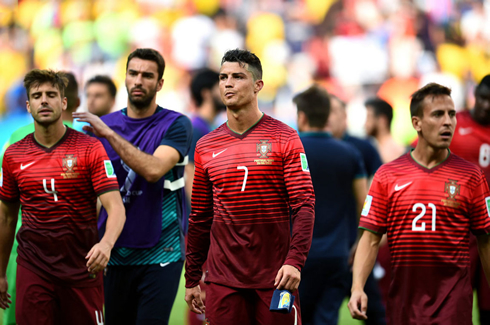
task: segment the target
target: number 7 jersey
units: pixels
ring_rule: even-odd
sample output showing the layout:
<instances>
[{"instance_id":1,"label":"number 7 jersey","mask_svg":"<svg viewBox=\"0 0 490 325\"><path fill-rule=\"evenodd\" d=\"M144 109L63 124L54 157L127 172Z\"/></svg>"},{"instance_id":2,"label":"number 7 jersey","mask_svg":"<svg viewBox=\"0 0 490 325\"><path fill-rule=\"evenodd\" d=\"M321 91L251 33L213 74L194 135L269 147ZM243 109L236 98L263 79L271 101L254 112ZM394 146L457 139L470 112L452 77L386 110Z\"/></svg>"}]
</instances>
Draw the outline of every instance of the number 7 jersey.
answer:
<instances>
[{"instance_id":1,"label":"number 7 jersey","mask_svg":"<svg viewBox=\"0 0 490 325\"><path fill-rule=\"evenodd\" d=\"M275 276L283 264L296 266L300 271L304 264L311 242L314 219L314 194L308 166L302 143L295 130L265 114L259 122L243 134L236 134L224 124L201 139L197 145L195 155L195 174L192 196L192 211L190 215L186 265L186 287L192 287L198 284L202 276L201 267L205 260L208 270L206 281L237 288L273 289Z\"/></svg>"},{"instance_id":2,"label":"number 7 jersey","mask_svg":"<svg viewBox=\"0 0 490 325\"><path fill-rule=\"evenodd\" d=\"M485 177L480 168L451 153L445 161L430 169L420 166L408 152L396 160L381 167L375 175L361 215L360 228L381 234L387 233L393 274L390 287L387 311L388 322L394 324L471 324L473 294L470 281L469 230L476 235L484 235L490 233L490 193Z\"/></svg>"}]
</instances>

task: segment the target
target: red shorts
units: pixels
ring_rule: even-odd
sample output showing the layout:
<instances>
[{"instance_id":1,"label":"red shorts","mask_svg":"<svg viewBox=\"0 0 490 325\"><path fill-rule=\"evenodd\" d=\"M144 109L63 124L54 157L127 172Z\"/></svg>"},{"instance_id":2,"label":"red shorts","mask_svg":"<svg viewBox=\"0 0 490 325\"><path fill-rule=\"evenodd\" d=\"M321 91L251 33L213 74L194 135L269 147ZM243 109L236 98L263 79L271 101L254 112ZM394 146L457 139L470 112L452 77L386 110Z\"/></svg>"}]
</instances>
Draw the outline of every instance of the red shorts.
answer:
<instances>
[{"instance_id":1,"label":"red shorts","mask_svg":"<svg viewBox=\"0 0 490 325\"><path fill-rule=\"evenodd\" d=\"M211 283L207 283L206 292L206 317L210 325L248 324L267 325L271 324L292 325L296 324L301 325L301 319L298 290L292 294L295 296L294 307L290 313L286 314L269 311L270 304L274 290L272 289L263 290L253 289L241 289L224 286Z\"/></svg>"},{"instance_id":2,"label":"red shorts","mask_svg":"<svg viewBox=\"0 0 490 325\"><path fill-rule=\"evenodd\" d=\"M62 324L83 325L92 324L99 325L104 324L104 318L102 313L104 300L103 291L103 285L92 287L74 287L58 285L51 282L24 267L19 264L17 268L17 273L16 320L19 325L54 325Z\"/></svg>"}]
</instances>

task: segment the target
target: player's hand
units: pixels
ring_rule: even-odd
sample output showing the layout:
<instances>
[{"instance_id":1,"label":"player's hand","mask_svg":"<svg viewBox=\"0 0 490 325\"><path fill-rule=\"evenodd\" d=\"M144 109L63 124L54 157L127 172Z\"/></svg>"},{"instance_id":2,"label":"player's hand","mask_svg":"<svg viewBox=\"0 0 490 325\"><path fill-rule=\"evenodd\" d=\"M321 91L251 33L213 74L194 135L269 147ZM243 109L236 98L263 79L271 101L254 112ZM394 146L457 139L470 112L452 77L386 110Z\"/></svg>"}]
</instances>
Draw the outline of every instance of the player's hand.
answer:
<instances>
[{"instance_id":1,"label":"player's hand","mask_svg":"<svg viewBox=\"0 0 490 325\"><path fill-rule=\"evenodd\" d=\"M12 303L11 299L11 295L7 292L8 288L8 283L6 277L0 277L0 308L4 309L9 308L10 304Z\"/></svg>"},{"instance_id":2,"label":"player's hand","mask_svg":"<svg viewBox=\"0 0 490 325\"><path fill-rule=\"evenodd\" d=\"M367 312L367 308L368 298L364 291L360 290L354 290L351 295L350 302L349 300L348 307L352 317L355 319L362 320L366 320L367 318L366 314Z\"/></svg>"},{"instance_id":3,"label":"player's hand","mask_svg":"<svg viewBox=\"0 0 490 325\"><path fill-rule=\"evenodd\" d=\"M110 135L113 131L97 116L88 112L74 112L72 114L73 118L79 121L84 122L91 124L83 126L83 130L94 134L98 137L105 138Z\"/></svg>"},{"instance_id":4,"label":"player's hand","mask_svg":"<svg viewBox=\"0 0 490 325\"><path fill-rule=\"evenodd\" d=\"M88 259L87 266L89 272L94 274L98 272L103 271L107 265L110 258L110 254L113 247L109 244L104 242L100 242L94 245L85 258Z\"/></svg>"},{"instance_id":5,"label":"player's hand","mask_svg":"<svg viewBox=\"0 0 490 325\"><path fill-rule=\"evenodd\" d=\"M290 265L283 265L277 274L275 280L274 285L278 289L282 290L284 289L293 292L298 289L301 279L301 274L299 270L295 267Z\"/></svg>"},{"instance_id":6,"label":"player's hand","mask_svg":"<svg viewBox=\"0 0 490 325\"><path fill-rule=\"evenodd\" d=\"M185 295L185 300L189 307L191 311L197 314L204 314L205 312L205 307L201 297L201 290L199 285L196 286L192 288L186 288Z\"/></svg>"}]
</instances>

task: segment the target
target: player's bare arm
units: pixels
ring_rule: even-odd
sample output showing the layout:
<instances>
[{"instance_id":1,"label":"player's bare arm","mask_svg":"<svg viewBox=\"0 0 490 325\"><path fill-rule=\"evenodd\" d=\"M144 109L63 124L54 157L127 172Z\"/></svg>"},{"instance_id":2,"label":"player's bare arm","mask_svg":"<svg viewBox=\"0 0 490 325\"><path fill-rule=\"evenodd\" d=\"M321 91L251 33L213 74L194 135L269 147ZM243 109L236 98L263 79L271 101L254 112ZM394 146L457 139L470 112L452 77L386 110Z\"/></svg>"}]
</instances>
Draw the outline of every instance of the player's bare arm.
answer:
<instances>
[{"instance_id":1,"label":"player's bare arm","mask_svg":"<svg viewBox=\"0 0 490 325\"><path fill-rule=\"evenodd\" d=\"M478 250L482 266L488 283L490 284L490 235L486 234L485 235L481 235L477 236L477 240Z\"/></svg>"},{"instance_id":2,"label":"player's bare arm","mask_svg":"<svg viewBox=\"0 0 490 325\"><path fill-rule=\"evenodd\" d=\"M186 288L185 295L185 300L189 307L191 311L197 314L204 314L205 312L205 308L201 295L201 290L199 285L196 286L191 288Z\"/></svg>"},{"instance_id":3,"label":"player's bare arm","mask_svg":"<svg viewBox=\"0 0 490 325\"><path fill-rule=\"evenodd\" d=\"M292 292L298 289L301 279L301 274L299 270L295 267L290 265L283 265L276 275L274 286L280 290L287 290Z\"/></svg>"},{"instance_id":4,"label":"player's bare arm","mask_svg":"<svg viewBox=\"0 0 490 325\"><path fill-rule=\"evenodd\" d=\"M125 214L125 210L119 191L110 191L99 196L102 205L106 210L108 214L108 217L106 225L106 231L100 242L94 245L86 257L88 270L91 273L96 273L102 271L106 267L109 260L111 251L124 226L126 218Z\"/></svg>"},{"instance_id":5,"label":"player's bare arm","mask_svg":"<svg viewBox=\"0 0 490 325\"><path fill-rule=\"evenodd\" d=\"M0 277L0 308L7 309L12 302L10 299L11 295L7 292L8 286L6 275L6 270L14 239L20 203L19 201L13 202L9 202L0 200Z\"/></svg>"},{"instance_id":6,"label":"player's bare arm","mask_svg":"<svg viewBox=\"0 0 490 325\"><path fill-rule=\"evenodd\" d=\"M368 298L364 291L364 286L368 277L374 266L379 247L379 244L382 236L369 231L364 231L359 242L354 261L353 272L353 282L351 290L351 296L348 307L352 317L356 319L363 320L367 319L366 313L367 311L367 304Z\"/></svg>"},{"instance_id":7,"label":"player's bare arm","mask_svg":"<svg viewBox=\"0 0 490 325\"><path fill-rule=\"evenodd\" d=\"M365 197L366 199L368 189L367 182L367 178L365 177L354 179L353 184L353 193L355 197L356 201L356 205L358 220L357 218L358 223L363 208ZM352 265L354 259L361 233L359 230L356 241L351 248L349 255L349 265Z\"/></svg>"},{"instance_id":8,"label":"player's bare arm","mask_svg":"<svg viewBox=\"0 0 490 325\"><path fill-rule=\"evenodd\" d=\"M180 154L176 149L169 146L162 145L158 147L152 155L141 151L110 128L97 116L87 112L82 112L78 113L73 113L73 117L80 121L90 123L90 126L84 126L84 130L94 133L98 137L106 138L117 153L123 160L126 165L139 175L143 177L149 182L156 182L162 178L168 171L176 165L180 158Z\"/></svg>"}]
</instances>

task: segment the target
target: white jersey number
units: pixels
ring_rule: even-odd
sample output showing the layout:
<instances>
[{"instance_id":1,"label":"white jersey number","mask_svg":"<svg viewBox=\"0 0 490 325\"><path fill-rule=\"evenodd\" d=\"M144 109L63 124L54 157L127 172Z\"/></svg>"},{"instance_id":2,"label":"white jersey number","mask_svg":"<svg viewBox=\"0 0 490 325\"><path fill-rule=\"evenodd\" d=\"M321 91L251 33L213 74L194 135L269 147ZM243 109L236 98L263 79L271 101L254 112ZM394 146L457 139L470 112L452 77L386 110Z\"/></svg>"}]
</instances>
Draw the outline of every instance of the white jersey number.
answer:
<instances>
[{"instance_id":1,"label":"white jersey number","mask_svg":"<svg viewBox=\"0 0 490 325\"><path fill-rule=\"evenodd\" d=\"M245 190L248 174L248 168L245 166L237 166L237 169L240 170L244 170L245 172L244 178L241 190L243 192Z\"/></svg>"},{"instance_id":2,"label":"white jersey number","mask_svg":"<svg viewBox=\"0 0 490 325\"><path fill-rule=\"evenodd\" d=\"M55 203L57 201L58 201L57 193L59 192L55 191L55 180L53 177L51 180L51 190L48 190L47 186L47 182L46 179L43 179L43 185L45 192L49 194L53 194Z\"/></svg>"},{"instance_id":3,"label":"white jersey number","mask_svg":"<svg viewBox=\"0 0 490 325\"><path fill-rule=\"evenodd\" d=\"M485 143L483 144L482 144L480 148L479 163L482 168L485 168L489 166L490 164L490 145Z\"/></svg>"},{"instance_id":4,"label":"white jersey number","mask_svg":"<svg viewBox=\"0 0 490 325\"><path fill-rule=\"evenodd\" d=\"M419 208L422 210L419 215L413 219L412 226L412 231L425 231L426 229L426 223L422 221L420 226L417 225L417 221L423 217L426 213L426 207L424 204L420 203L415 203L411 211L416 212ZM436 208L434 204L432 203L428 203L428 207L432 209L432 231L436 231Z\"/></svg>"}]
</instances>

